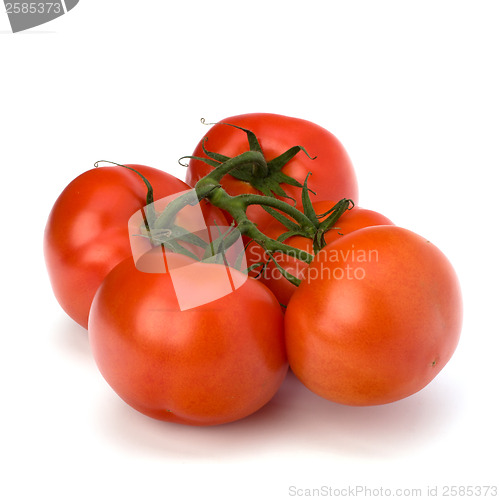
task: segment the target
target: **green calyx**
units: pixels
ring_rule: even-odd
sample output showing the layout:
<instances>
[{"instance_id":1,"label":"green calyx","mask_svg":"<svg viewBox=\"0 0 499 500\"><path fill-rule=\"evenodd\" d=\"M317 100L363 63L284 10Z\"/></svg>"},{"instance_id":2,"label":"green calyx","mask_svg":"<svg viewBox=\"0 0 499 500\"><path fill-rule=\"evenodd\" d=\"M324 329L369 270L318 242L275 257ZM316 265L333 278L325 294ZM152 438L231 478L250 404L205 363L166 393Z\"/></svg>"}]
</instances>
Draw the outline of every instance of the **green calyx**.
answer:
<instances>
[{"instance_id":1,"label":"green calyx","mask_svg":"<svg viewBox=\"0 0 499 500\"><path fill-rule=\"evenodd\" d=\"M300 152L305 153L311 160L315 159L303 147L298 145L292 147L280 155L269 161L265 159L262 149L256 136L252 131L232 124L220 122L219 124L233 127L246 133L250 152L258 153L261 157L263 161L251 162L239 165L230 171L230 175L239 180L246 182L266 196L289 198L282 185L288 185L300 188L304 186L295 179L283 173L282 170L285 165ZM231 158L216 152L208 151L205 146L208 137L205 137L202 143L202 149L207 158L191 156L183 157L202 161L215 168L216 168L230 160Z\"/></svg>"},{"instance_id":2,"label":"green calyx","mask_svg":"<svg viewBox=\"0 0 499 500\"><path fill-rule=\"evenodd\" d=\"M313 244L314 254L318 253L326 244L325 234L334 227L334 225L345 211L350 210L354 207L354 202L350 199L343 199L338 202L323 214L317 214L314 210L307 185L310 172L305 179L302 191L302 202L304 219L308 220L308 224L299 223L292 220L272 208L264 206L263 208L281 223L287 230L280 235L278 240L283 242L287 239L293 236L301 236L312 240Z\"/></svg>"}]
</instances>

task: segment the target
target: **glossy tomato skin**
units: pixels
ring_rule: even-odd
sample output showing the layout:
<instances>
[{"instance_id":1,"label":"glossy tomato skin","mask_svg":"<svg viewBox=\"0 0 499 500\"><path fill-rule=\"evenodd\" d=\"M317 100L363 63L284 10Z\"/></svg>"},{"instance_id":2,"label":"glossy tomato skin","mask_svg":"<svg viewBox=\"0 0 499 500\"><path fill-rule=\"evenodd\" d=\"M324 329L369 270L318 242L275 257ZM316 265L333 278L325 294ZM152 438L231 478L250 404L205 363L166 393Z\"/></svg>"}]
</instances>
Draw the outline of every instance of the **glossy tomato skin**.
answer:
<instances>
[{"instance_id":1,"label":"glossy tomato skin","mask_svg":"<svg viewBox=\"0 0 499 500\"><path fill-rule=\"evenodd\" d=\"M114 166L94 168L82 174L71 182L61 194L55 203L49 216L44 235L44 251L46 264L54 293L58 301L67 314L83 327L87 327L89 308L95 292L106 275L118 262L131 255L131 251L128 232L128 221L132 214L142 208L146 203L147 189L142 179L134 172L125 168ZM141 173L149 180L153 187L155 200L160 198L190 189L184 182L163 171L142 165L128 165Z\"/></svg>"},{"instance_id":2,"label":"glossy tomato skin","mask_svg":"<svg viewBox=\"0 0 499 500\"><path fill-rule=\"evenodd\" d=\"M385 404L410 396L425 387L448 362L456 348L460 336L462 317L462 304L459 284L455 272L447 259L432 243L410 231L396 226L379 226L358 230L325 247L309 267L308 275L290 300L285 319L287 350L291 369L310 390L327 399L343 404L363 406Z\"/></svg>"},{"instance_id":3,"label":"glossy tomato skin","mask_svg":"<svg viewBox=\"0 0 499 500\"><path fill-rule=\"evenodd\" d=\"M303 184L308 173L312 173L308 181L308 187L317 194L313 195L313 201L348 198L357 203L358 193L357 179L350 158L339 140L331 133L319 125L306 120L270 113L253 113L229 117L220 121L248 129L255 133L267 161L277 157L293 146L303 146L311 157L317 157L313 161L303 152L298 153L281 171ZM206 149L232 158L248 150L248 143L245 132L223 124L216 124L207 133ZM230 195L236 195L244 193L260 193L249 184L228 175L222 179L221 184ZM201 161L192 159L187 169L186 182L192 186L213 168ZM247 213L250 219L262 227L271 221L272 217L260 207L250 206ZM301 188L281 184L287 194L297 201L299 206L301 202ZM202 140L193 152L193 156L206 157L202 148ZM290 199L283 199L291 203Z\"/></svg>"},{"instance_id":4,"label":"glossy tomato skin","mask_svg":"<svg viewBox=\"0 0 499 500\"><path fill-rule=\"evenodd\" d=\"M342 214L333 228L324 235L327 244L339 239L344 235L365 227L380 225L393 225L392 221L380 213L356 206ZM258 279L264 283L275 295L279 302L286 306L297 287L285 278L273 262L269 262L266 268L258 275ZM300 280L304 277L308 264L290 255L279 253L273 256L280 266ZM260 262L265 262L267 258L261 246L253 241L248 247L246 253L248 265ZM313 254L313 243L311 239L301 236L293 236L283 241L293 247ZM272 239L276 239L288 230L280 222L275 220L261 230ZM317 215L324 214L334 206L335 202L325 200L312 204ZM257 268L254 272L255 277L261 268Z\"/></svg>"},{"instance_id":5,"label":"glossy tomato skin","mask_svg":"<svg viewBox=\"0 0 499 500\"><path fill-rule=\"evenodd\" d=\"M173 282L170 274L150 274L137 271L132 260L127 259L114 268L104 281L92 305L89 324L89 338L92 351L102 375L122 399L141 413L156 419L188 425L215 425L234 421L248 416L266 404L278 390L288 370L284 341L283 315L275 299L265 286L252 279L246 279L242 285L231 293L208 303L185 310L180 310ZM198 263L185 284L190 293L198 293L202 289L221 288L228 275L225 265ZM237 271L233 271L233 276L243 276Z\"/></svg>"}]
</instances>

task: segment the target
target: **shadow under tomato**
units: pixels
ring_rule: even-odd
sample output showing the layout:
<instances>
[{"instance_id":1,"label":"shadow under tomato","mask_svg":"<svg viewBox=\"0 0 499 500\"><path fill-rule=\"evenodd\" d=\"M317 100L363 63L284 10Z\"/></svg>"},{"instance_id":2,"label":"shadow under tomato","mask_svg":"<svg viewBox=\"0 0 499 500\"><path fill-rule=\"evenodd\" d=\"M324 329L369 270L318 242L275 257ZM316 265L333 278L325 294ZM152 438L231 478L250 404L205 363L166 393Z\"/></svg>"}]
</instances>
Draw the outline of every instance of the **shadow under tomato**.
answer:
<instances>
[{"instance_id":1,"label":"shadow under tomato","mask_svg":"<svg viewBox=\"0 0 499 500\"><path fill-rule=\"evenodd\" d=\"M337 404L325 400L314 394L302 385L294 375L290 374L287 381L287 386L283 388L287 393L287 397L276 401L284 406L283 410L289 416L284 422L280 432L287 432L294 436L294 448L311 449L318 453L383 458L397 457L409 454L439 439L450 429L461 411L461 398L455 387L442 376L432 384L418 393L401 401L385 405L366 407L355 407Z\"/></svg>"},{"instance_id":2,"label":"shadow under tomato","mask_svg":"<svg viewBox=\"0 0 499 500\"><path fill-rule=\"evenodd\" d=\"M162 422L146 417L129 407L110 391L96 412L96 426L105 440L134 452L170 458L208 461L245 459L268 454L305 453L310 455L364 457L369 458L390 458L404 456L437 440L450 429L460 412L460 398L442 378L419 393L396 403L373 407L350 407L329 402L315 395L302 385L291 372L276 395L264 408L247 418L228 424L210 427L194 427Z\"/></svg>"}]
</instances>

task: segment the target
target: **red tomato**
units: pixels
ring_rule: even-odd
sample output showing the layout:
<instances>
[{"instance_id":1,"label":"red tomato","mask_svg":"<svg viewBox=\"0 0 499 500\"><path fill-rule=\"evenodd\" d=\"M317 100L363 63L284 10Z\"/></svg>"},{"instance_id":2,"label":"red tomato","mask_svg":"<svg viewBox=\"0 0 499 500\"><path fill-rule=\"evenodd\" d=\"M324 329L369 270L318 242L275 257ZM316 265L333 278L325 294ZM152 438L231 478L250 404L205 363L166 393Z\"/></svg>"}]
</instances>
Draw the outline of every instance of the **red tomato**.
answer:
<instances>
[{"instance_id":1,"label":"red tomato","mask_svg":"<svg viewBox=\"0 0 499 500\"><path fill-rule=\"evenodd\" d=\"M343 213L338 221L332 229L325 233L326 243L330 243L339 239L344 235L365 227L380 225L394 225L389 219L380 213L355 206L354 208ZM257 268L252 274L268 286L281 304L287 305L297 287L284 277L273 261L270 261L265 269ZM308 264L292 256L282 253L275 253L274 258L281 267L299 279L304 278ZM248 266L260 262L266 262L268 258L261 246L253 242L247 247L246 256ZM282 242L293 247L313 254L313 240L302 236L291 236ZM261 230L272 239L277 239L281 235L288 231L280 222L275 220ZM330 201L313 202L313 208L318 215L323 214L333 207L335 203Z\"/></svg>"},{"instance_id":2,"label":"red tomato","mask_svg":"<svg viewBox=\"0 0 499 500\"><path fill-rule=\"evenodd\" d=\"M288 369L284 341L283 316L279 305L270 291L265 286L237 271L218 264L202 263L171 253L168 258L169 273L151 274L138 271L132 259L124 260L110 272L99 289L91 308L89 323L89 337L91 349L102 375L121 398L138 411L156 419L191 425L215 425L240 419L256 411L268 402L280 387ZM186 302L193 307L182 310L181 305Z\"/></svg>"},{"instance_id":3,"label":"red tomato","mask_svg":"<svg viewBox=\"0 0 499 500\"><path fill-rule=\"evenodd\" d=\"M318 253L308 269L308 277L304 279L291 299L285 317L287 351L291 368L296 375L310 390L327 399L349 405L378 405L402 399L419 391L433 379L450 359L457 345L460 334L462 318L462 306L460 289L457 277L447 258L432 244L424 238L408 230L394 226L381 226L360 229L328 245Z\"/></svg>"},{"instance_id":4,"label":"red tomato","mask_svg":"<svg viewBox=\"0 0 499 500\"><path fill-rule=\"evenodd\" d=\"M348 198L356 202L358 195L357 180L350 160L343 146L335 136L325 129L309 121L275 114L263 113L254 113L230 117L221 121L248 129L255 133L267 161L272 160L293 146L302 146L315 160L310 159L304 152L300 152L283 167L282 172L303 184L308 173L312 173L308 181L308 187L317 194L312 196L314 201ZM230 157L236 156L248 150L248 141L244 132L228 125L216 124L207 133L206 149ZM231 195L246 193L261 193L246 182L226 174L221 183L223 188ZM186 182L192 186L213 169L202 161L192 159L187 169ZM259 206L250 206L247 212L249 219L262 227L274 219ZM301 202L301 188L280 184L287 194L297 201L299 206ZM201 141L192 155L205 158ZM290 199L282 198L291 203Z\"/></svg>"},{"instance_id":5,"label":"red tomato","mask_svg":"<svg viewBox=\"0 0 499 500\"><path fill-rule=\"evenodd\" d=\"M114 166L95 168L84 173L70 183L56 201L47 221L44 239L44 250L46 263L55 296L67 314L86 329L91 302L97 289L109 271L122 260L131 255L128 228L128 219L146 204L147 188L138 174L125 168ZM153 186L155 200L189 189L185 183L165 172L150 167L137 165L128 165L143 174Z\"/></svg>"}]
</instances>

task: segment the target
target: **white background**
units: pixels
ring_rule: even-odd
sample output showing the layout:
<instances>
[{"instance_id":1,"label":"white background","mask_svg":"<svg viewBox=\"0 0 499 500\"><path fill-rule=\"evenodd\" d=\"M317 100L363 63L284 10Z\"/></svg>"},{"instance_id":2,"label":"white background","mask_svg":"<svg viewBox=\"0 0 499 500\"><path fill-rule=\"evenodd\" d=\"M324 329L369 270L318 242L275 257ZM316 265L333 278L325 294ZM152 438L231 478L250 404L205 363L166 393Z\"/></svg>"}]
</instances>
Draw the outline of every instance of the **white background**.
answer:
<instances>
[{"instance_id":1,"label":"white background","mask_svg":"<svg viewBox=\"0 0 499 500\"><path fill-rule=\"evenodd\" d=\"M3 7L0 16L0 145L2 230L1 235L1 453L3 460L0 497L7 499L103 499L290 498L291 488L368 486L374 488L421 488L424 497L429 486L498 484L498 342L497 189L499 121L499 3L494 1L226 1L82 0L68 15L24 33L12 34ZM429 238L447 254L459 274L466 306L461 344L451 362L425 390L399 403L373 408L349 408L322 401L290 378L267 408L242 421L213 428L191 428L154 421L127 407L104 382L91 357L85 331L65 316L52 295L42 256L43 229L51 206L65 185L100 159L148 164L184 177L176 159L191 152L206 130L199 118L215 121L236 114L259 111L274 112L312 120L332 131L345 145L355 165L360 185L360 205L382 212L395 222Z\"/></svg>"}]
</instances>

